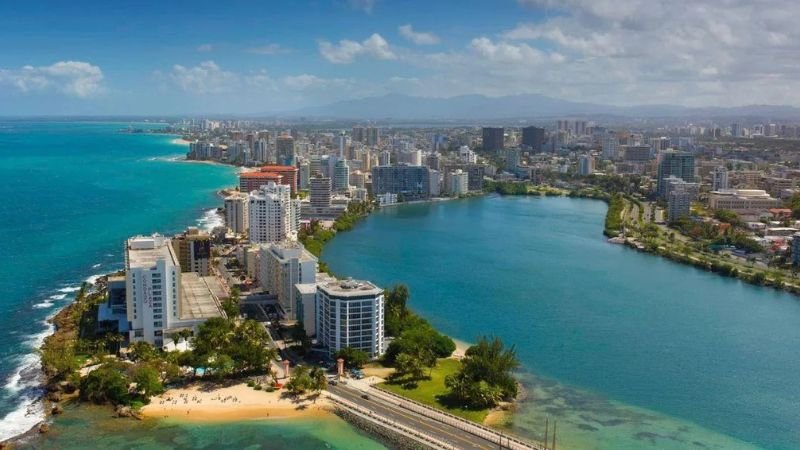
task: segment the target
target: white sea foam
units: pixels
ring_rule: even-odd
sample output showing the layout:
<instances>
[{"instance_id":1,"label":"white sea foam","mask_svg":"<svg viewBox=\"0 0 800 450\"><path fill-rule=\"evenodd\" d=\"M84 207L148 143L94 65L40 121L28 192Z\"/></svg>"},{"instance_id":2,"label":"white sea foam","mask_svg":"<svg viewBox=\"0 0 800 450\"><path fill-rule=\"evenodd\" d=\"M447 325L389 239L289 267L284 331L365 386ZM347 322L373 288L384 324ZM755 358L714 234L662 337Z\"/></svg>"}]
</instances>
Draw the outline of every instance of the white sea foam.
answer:
<instances>
[{"instance_id":1,"label":"white sea foam","mask_svg":"<svg viewBox=\"0 0 800 450\"><path fill-rule=\"evenodd\" d=\"M101 263L98 263L91 266L93 267L91 268L95 269L101 266Z\"/></svg>"},{"instance_id":2,"label":"white sea foam","mask_svg":"<svg viewBox=\"0 0 800 450\"><path fill-rule=\"evenodd\" d=\"M47 301L46 301L32 305L33 308L39 309L43 309L52 307L54 304L54 303Z\"/></svg>"},{"instance_id":3,"label":"white sea foam","mask_svg":"<svg viewBox=\"0 0 800 450\"><path fill-rule=\"evenodd\" d=\"M16 369L9 377L4 388L11 396L15 396L18 404L17 408L6 415L0 422L0 441L5 440L28 431L45 418L44 409L41 399L43 392L42 382L43 380L40 368L40 360L37 353L31 352L20 359ZM46 322L41 322L45 327L41 332L31 336L27 344L32 349L38 349L42 344L45 338L53 333L54 327Z\"/></svg>"},{"instance_id":4,"label":"white sea foam","mask_svg":"<svg viewBox=\"0 0 800 450\"><path fill-rule=\"evenodd\" d=\"M87 283L92 284L92 285L96 283L98 279L104 275L106 274L96 274L89 277L84 281Z\"/></svg>"},{"instance_id":5,"label":"white sea foam","mask_svg":"<svg viewBox=\"0 0 800 450\"><path fill-rule=\"evenodd\" d=\"M224 218L220 215L216 209L210 209L206 210L201 218L197 220L197 226L204 231L209 232L215 228L220 226L224 226Z\"/></svg>"},{"instance_id":6,"label":"white sea foam","mask_svg":"<svg viewBox=\"0 0 800 450\"><path fill-rule=\"evenodd\" d=\"M75 287L75 286L71 287L67 287L59 289L58 288L58 292L65 293L72 293L76 292L80 290L80 286Z\"/></svg>"},{"instance_id":7,"label":"white sea foam","mask_svg":"<svg viewBox=\"0 0 800 450\"><path fill-rule=\"evenodd\" d=\"M49 296L48 298L52 300L62 300L66 298L67 294L63 293L61 294L57 294Z\"/></svg>"}]
</instances>

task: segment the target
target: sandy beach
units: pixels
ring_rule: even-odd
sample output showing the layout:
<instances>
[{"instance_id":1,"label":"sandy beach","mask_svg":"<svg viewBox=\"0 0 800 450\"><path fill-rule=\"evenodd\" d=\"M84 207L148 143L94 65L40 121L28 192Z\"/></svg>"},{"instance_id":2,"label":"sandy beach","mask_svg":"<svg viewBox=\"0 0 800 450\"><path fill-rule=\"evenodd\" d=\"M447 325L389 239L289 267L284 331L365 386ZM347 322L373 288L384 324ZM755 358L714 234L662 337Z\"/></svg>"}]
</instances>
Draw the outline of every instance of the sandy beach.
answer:
<instances>
[{"instance_id":1,"label":"sandy beach","mask_svg":"<svg viewBox=\"0 0 800 450\"><path fill-rule=\"evenodd\" d=\"M177 145L184 145L186 146L190 144L190 141L188 141L182 138L176 138L172 140L171 139L171 143Z\"/></svg>"},{"instance_id":2,"label":"sandy beach","mask_svg":"<svg viewBox=\"0 0 800 450\"><path fill-rule=\"evenodd\" d=\"M451 356L451 358L458 359L462 359L465 355L467 349L473 345L453 338L453 340L456 346L456 349Z\"/></svg>"},{"instance_id":3,"label":"sandy beach","mask_svg":"<svg viewBox=\"0 0 800 450\"><path fill-rule=\"evenodd\" d=\"M152 397L150 404L140 409L143 416L157 418L177 418L194 421L228 421L266 419L281 419L307 417L318 417L330 414L330 402L322 394L315 399L307 396L297 399L290 396L283 390L273 392L257 391L243 383L222 387L203 383L199 383L185 388L169 390L160 396Z\"/></svg>"}]
</instances>

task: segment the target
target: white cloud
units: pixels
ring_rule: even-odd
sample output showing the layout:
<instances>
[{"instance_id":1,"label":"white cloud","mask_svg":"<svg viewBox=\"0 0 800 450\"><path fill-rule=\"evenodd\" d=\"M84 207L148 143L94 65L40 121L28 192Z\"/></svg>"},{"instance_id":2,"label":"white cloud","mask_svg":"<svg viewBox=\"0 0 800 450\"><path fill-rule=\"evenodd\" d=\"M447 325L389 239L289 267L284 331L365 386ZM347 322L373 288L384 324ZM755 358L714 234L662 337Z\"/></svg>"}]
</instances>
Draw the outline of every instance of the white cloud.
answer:
<instances>
[{"instance_id":1,"label":"white cloud","mask_svg":"<svg viewBox=\"0 0 800 450\"><path fill-rule=\"evenodd\" d=\"M155 73L158 78L163 78L171 82L185 92L202 95L230 92L240 85L240 77L235 73L223 70L214 62L209 60L201 63L193 67L187 67L177 64L173 66L171 71L164 75L159 72Z\"/></svg>"},{"instance_id":2,"label":"white cloud","mask_svg":"<svg viewBox=\"0 0 800 450\"><path fill-rule=\"evenodd\" d=\"M248 53L264 55L273 55L289 53L291 50L284 48L278 44L274 43L271 43L263 46L249 48L245 50Z\"/></svg>"},{"instance_id":3,"label":"white cloud","mask_svg":"<svg viewBox=\"0 0 800 450\"><path fill-rule=\"evenodd\" d=\"M349 0L350 6L354 9L360 10L368 14L372 14L377 0Z\"/></svg>"},{"instance_id":4,"label":"white cloud","mask_svg":"<svg viewBox=\"0 0 800 450\"><path fill-rule=\"evenodd\" d=\"M104 78L103 72L99 67L86 62L76 61L61 61L48 66L42 66L36 67L28 65L18 69L0 69L0 84L9 85L21 92L26 93L53 89L66 95L83 98L90 97L103 93L105 89L102 83Z\"/></svg>"},{"instance_id":5,"label":"white cloud","mask_svg":"<svg viewBox=\"0 0 800 450\"><path fill-rule=\"evenodd\" d=\"M800 57L800 30L794 18L800 16L800 3L794 0L770 0L767 4L744 0L517 0L524 7L548 10L537 21L520 23L495 36L477 36L464 48L435 53L403 53L404 60L428 72L414 90L419 95L452 95L474 93L497 95L539 93L576 100L618 104L671 103L701 106L757 103L800 104L800 67L796 62Z\"/></svg>"},{"instance_id":6,"label":"white cloud","mask_svg":"<svg viewBox=\"0 0 800 450\"><path fill-rule=\"evenodd\" d=\"M205 43L200 45L196 48L197 53L198 52L210 52L214 50L214 46L209 43Z\"/></svg>"},{"instance_id":7,"label":"white cloud","mask_svg":"<svg viewBox=\"0 0 800 450\"><path fill-rule=\"evenodd\" d=\"M410 23L398 27L398 31L403 37L417 45L433 45L439 43L440 41L439 37L432 33L415 31Z\"/></svg>"},{"instance_id":8,"label":"white cloud","mask_svg":"<svg viewBox=\"0 0 800 450\"><path fill-rule=\"evenodd\" d=\"M319 41L319 48L320 54L328 61L335 64L347 64L351 63L359 56L363 55L372 57L383 60L392 60L397 59L396 55L391 49L388 43L383 37L375 33L368 38L360 42L349 40L340 40L336 45L327 41Z\"/></svg>"}]
</instances>

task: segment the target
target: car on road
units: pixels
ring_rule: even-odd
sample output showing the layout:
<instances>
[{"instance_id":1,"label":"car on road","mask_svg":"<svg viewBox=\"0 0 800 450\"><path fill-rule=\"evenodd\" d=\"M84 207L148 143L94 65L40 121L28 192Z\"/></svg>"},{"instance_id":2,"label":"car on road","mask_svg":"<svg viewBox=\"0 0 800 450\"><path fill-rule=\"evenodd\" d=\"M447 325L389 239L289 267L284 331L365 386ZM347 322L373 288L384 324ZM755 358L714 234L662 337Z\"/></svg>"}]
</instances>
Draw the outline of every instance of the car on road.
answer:
<instances>
[{"instance_id":1,"label":"car on road","mask_svg":"<svg viewBox=\"0 0 800 450\"><path fill-rule=\"evenodd\" d=\"M369 401L370 397L369 395L365 393L366 394L362 394L361 397L362 398Z\"/></svg>"}]
</instances>

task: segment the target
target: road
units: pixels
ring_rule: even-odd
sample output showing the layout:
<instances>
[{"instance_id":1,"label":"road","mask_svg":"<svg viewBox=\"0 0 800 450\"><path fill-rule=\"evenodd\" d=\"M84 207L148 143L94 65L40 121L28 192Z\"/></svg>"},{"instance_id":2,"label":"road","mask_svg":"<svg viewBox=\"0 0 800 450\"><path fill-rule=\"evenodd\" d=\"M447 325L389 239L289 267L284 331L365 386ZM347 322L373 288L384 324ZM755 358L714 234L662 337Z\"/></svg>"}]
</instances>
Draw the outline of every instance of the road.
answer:
<instances>
[{"instance_id":1,"label":"road","mask_svg":"<svg viewBox=\"0 0 800 450\"><path fill-rule=\"evenodd\" d=\"M451 425L429 418L422 416L383 399L379 399L371 396L368 400L362 397L363 392L340 385L334 386L328 386L328 391L360 406L366 408L383 417L452 445L458 448L469 449L494 449L501 448L497 442L492 442L481 437L473 435Z\"/></svg>"}]
</instances>

